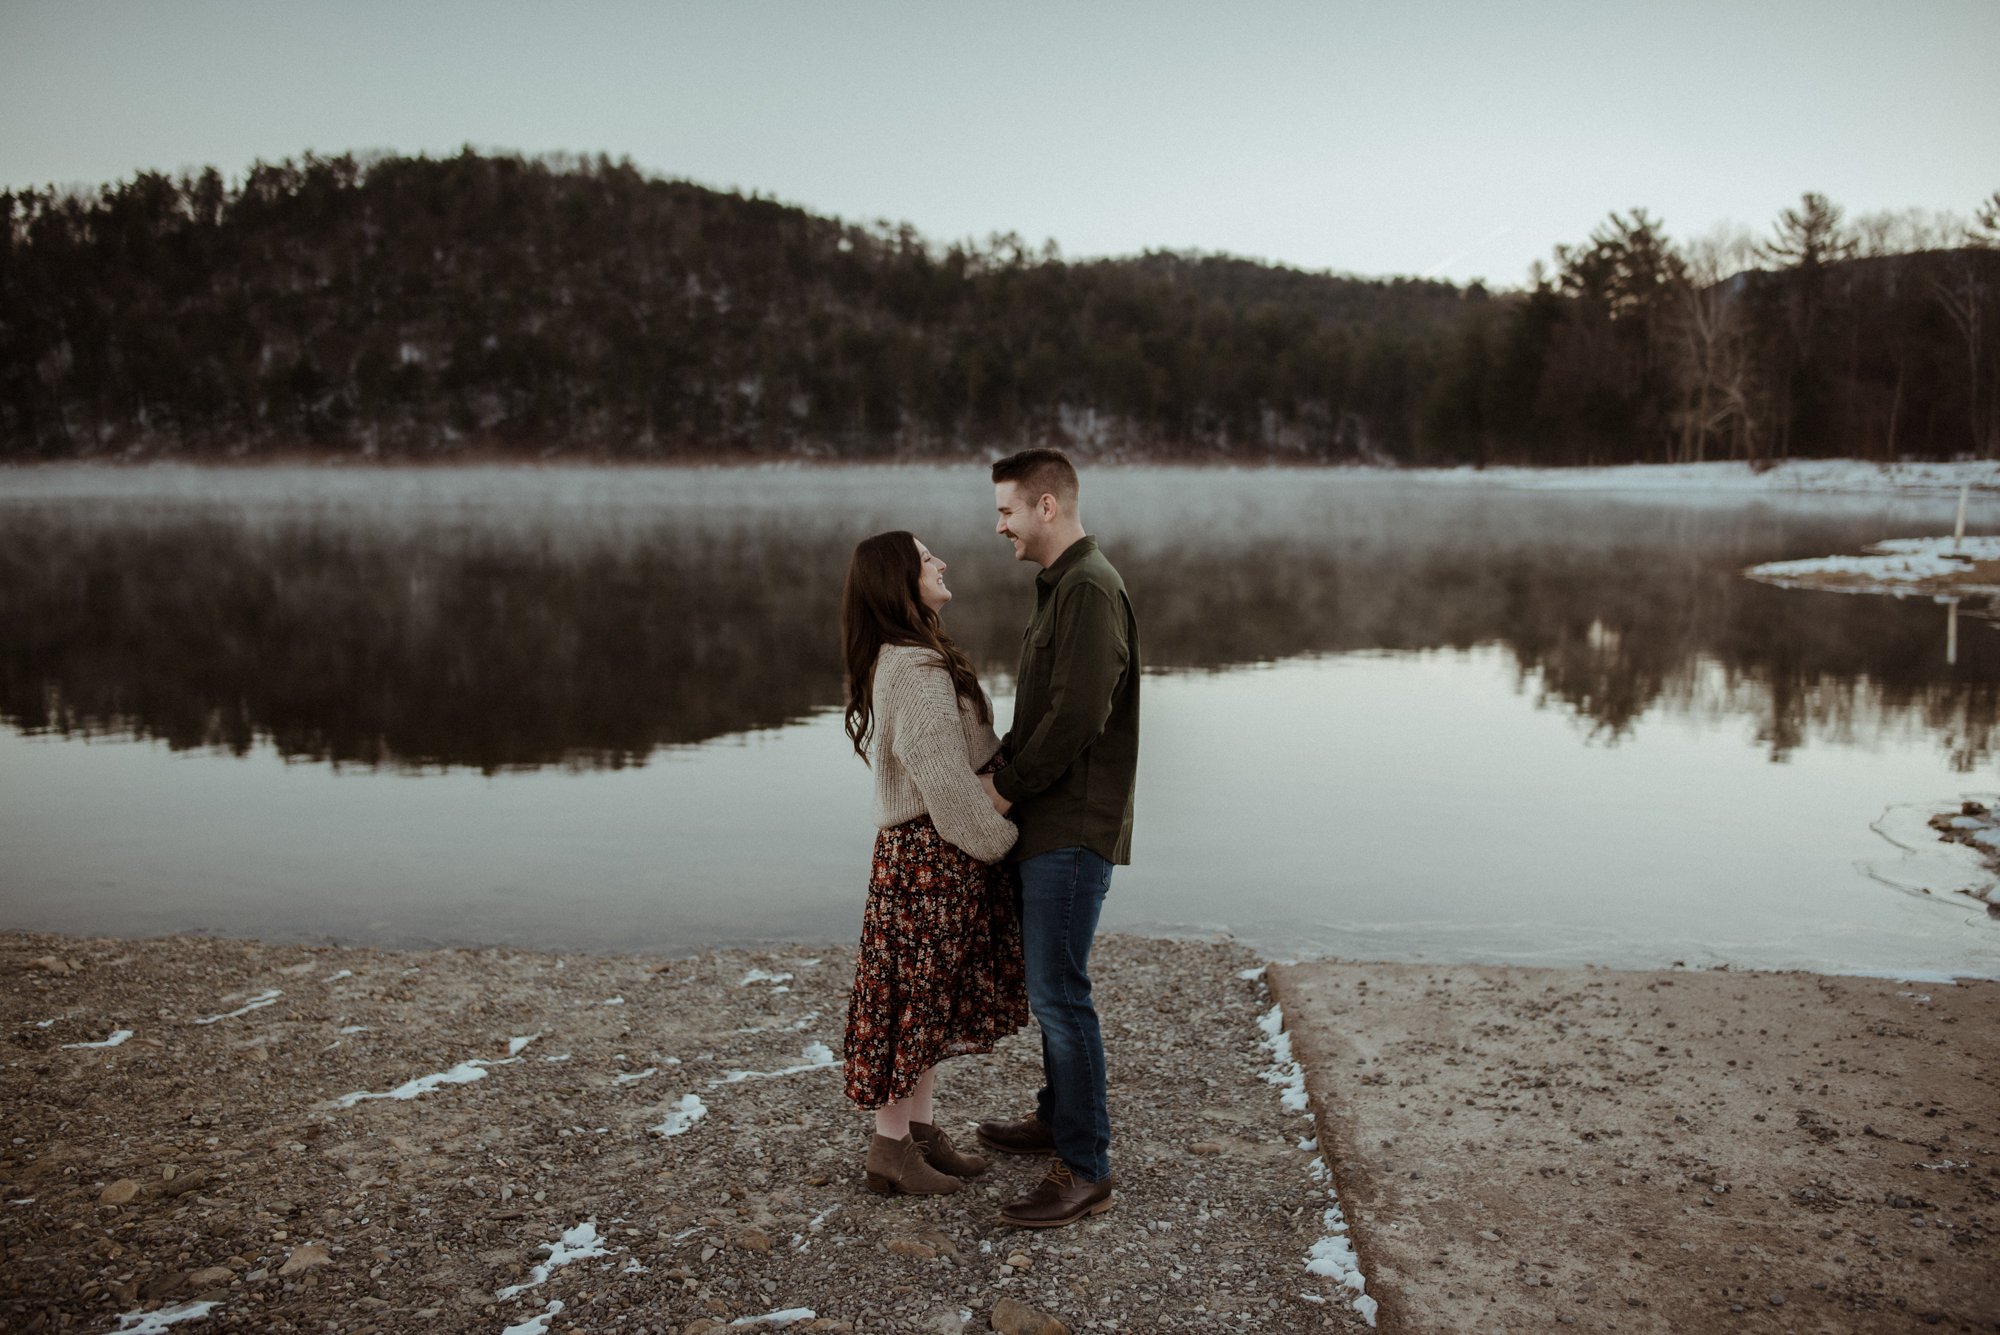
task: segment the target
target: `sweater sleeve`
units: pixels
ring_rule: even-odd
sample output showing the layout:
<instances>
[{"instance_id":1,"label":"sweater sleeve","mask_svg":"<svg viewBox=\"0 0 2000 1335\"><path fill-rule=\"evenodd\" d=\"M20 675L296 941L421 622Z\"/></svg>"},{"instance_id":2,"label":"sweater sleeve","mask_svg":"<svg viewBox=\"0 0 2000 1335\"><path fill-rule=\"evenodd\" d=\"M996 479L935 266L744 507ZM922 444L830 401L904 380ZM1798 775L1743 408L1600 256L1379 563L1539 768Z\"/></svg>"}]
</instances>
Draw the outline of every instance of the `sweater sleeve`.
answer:
<instances>
[{"instance_id":1,"label":"sweater sleeve","mask_svg":"<svg viewBox=\"0 0 2000 1335\"><path fill-rule=\"evenodd\" d=\"M915 660L896 665L888 693L896 710L893 752L912 778L939 833L952 844L981 861L995 862L1004 857L1019 835L1015 825L995 811L969 760L950 675L934 661Z\"/></svg>"}]
</instances>

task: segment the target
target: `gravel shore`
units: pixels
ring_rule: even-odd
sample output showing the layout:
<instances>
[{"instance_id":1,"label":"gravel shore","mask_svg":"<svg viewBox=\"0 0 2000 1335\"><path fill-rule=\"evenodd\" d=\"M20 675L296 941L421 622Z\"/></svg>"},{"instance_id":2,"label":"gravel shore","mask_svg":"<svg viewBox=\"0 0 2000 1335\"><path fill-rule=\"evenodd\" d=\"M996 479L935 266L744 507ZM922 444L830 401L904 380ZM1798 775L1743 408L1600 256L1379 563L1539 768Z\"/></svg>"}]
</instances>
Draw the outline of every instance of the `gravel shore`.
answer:
<instances>
[{"instance_id":1,"label":"gravel shore","mask_svg":"<svg viewBox=\"0 0 2000 1335\"><path fill-rule=\"evenodd\" d=\"M1284 1105L1258 1020L1271 1006L1250 953L1231 945L1106 937L1094 967L1112 1071L1117 1208L1073 1228L1026 1233L999 1224L996 1207L1033 1184L1041 1161L1005 1159L958 1195L926 1199L871 1196L859 1173L870 1124L843 1100L837 1064L852 952L820 947L675 959L281 946L200 937L132 941L0 933L0 1105L0 1328L11 1331L184 1329L274 1332L609 1332L672 1335L724 1326L877 1332L1013 1329L1131 1331L1365 1330L1345 1288L1306 1267L1328 1200L1306 1116ZM968 1144L974 1119L1026 1110L1040 1069L1034 1030L941 1069L939 1122Z\"/></svg>"}]
</instances>

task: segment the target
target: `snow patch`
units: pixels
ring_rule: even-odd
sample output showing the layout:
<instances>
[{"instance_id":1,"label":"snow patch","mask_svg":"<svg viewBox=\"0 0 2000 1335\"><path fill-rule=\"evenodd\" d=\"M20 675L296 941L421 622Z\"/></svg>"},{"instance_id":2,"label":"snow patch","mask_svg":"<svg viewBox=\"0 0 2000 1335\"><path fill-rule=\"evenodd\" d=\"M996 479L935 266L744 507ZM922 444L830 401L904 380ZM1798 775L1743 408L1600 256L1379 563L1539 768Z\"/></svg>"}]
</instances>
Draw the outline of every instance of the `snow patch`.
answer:
<instances>
[{"instance_id":1,"label":"snow patch","mask_svg":"<svg viewBox=\"0 0 2000 1335\"><path fill-rule=\"evenodd\" d=\"M343 969L325 979L326 982L331 982L353 977L353 970Z\"/></svg>"},{"instance_id":2,"label":"snow patch","mask_svg":"<svg viewBox=\"0 0 2000 1335\"><path fill-rule=\"evenodd\" d=\"M599 1003L601 1006L621 1006L626 1004L625 998L621 995L606 999Z\"/></svg>"},{"instance_id":3,"label":"snow patch","mask_svg":"<svg viewBox=\"0 0 2000 1335\"><path fill-rule=\"evenodd\" d=\"M363 1025L353 1025L341 1028L337 1032L342 1035L351 1035L370 1031L370 1027Z\"/></svg>"},{"instance_id":4,"label":"snow patch","mask_svg":"<svg viewBox=\"0 0 2000 1335\"><path fill-rule=\"evenodd\" d=\"M220 1304L214 1301L199 1301L147 1312L138 1311L122 1314L117 1319L119 1323L110 1335L159 1335L175 1324L204 1318Z\"/></svg>"},{"instance_id":5,"label":"snow patch","mask_svg":"<svg viewBox=\"0 0 2000 1335\"><path fill-rule=\"evenodd\" d=\"M260 994L235 1011L193 1019L195 1025L209 1025L226 1019L239 1017L250 1012L273 1004L283 993L278 989L270 989Z\"/></svg>"},{"instance_id":6,"label":"snow patch","mask_svg":"<svg viewBox=\"0 0 2000 1335\"><path fill-rule=\"evenodd\" d=\"M134 1031L123 1029L113 1031L106 1039L100 1041L75 1043L60 1045L64 1049L97 1049L117 1047L133 1036Z\"/></svg>"},{"instance_id":7,"label":"snow patch","mask_svg":"<svg viewBox=\"0 0 2000 1335\"><path fill-rule=\"evenodd\" d=\"M817 1315L814 1309L802 1307L778 1310L760 1315L737 1318L729 1323L731 1327L769 1326L775 1328L782 1328L804 1321L815 1320Z\"/></svg>"},{"instance_id":8,"label":"snow patch","mask_svg":"<svg viewBox=\"0 0 2000 1335\"><path fill-rule=\"evenodd\" d=\"M1268 966L1261 965L1253 968L1242 970L1236 975L1239 979L1247 981L1261 981L1266 975Z\"/></svg>"},{"instance_id":9,"label":"snow patch","mask_svg":"<svg viewBox=\"0 0 2000 1335\"><path fill-rule=\"evenodd\" d=\"M363 1101L384 1099L411 1100L445 1085L464 1084L483 1079L490 1067L514 1064L518 1057L495 1061L473 1060L463 1062L445 1071L418 1077L391 1090L382 1092L353 1092L333 1100L333 1107L350 1108Z\"/></svg>"},{"instance_id":10,"label":"snow patch","mask_svg":"<svg viewBox=\"0 0 2000 1335\"><path fill-rule=\"evenodd\" d=\"M1966 844L1942 840L1928 822L1933 813L1959 806L1958 800L1933 804L1898 804L1888 807L1869 828L1895 851L1877 860L1855 863L1856 870L1885 885L1917 897L1961 896L1984 904L1990 902L1996 888L1996 878L1979 852Z\"/></svg>"},{"instance_id":11,"label":"snow patch","mask_svg":"<svg viewBox=\"0 0 2000 1335\"><path fill-rule=\"evenodd\" d=\"M1354 1294L1352 1304L1372 1328L1375 1324L1377 1302L1365 1293L1366 1281L1360 1270L1358 1257L1347 1234L1347 1226L1336 1202L1323 1213L1323 1227L1327 1232L1310 1248L1305 1267L1309 1272L1333 1279Z\"/></svg>"},{"instance_id":12,"label":"snow patch","mask_svg":"<svg viewBox=\"0 0 2000 1335\"><path fill-rule=\"evenodd\" d=\"M1273 1055L1273 1064L1260 1074L1265 1081L1281 1088L1281 1104L1289 1111L1305 1112L1309 1106L1302 1069L1293 1057L1290 1035L1283 1030L1282 1006L1275 1004L1258 1021L1259 1028L1267 1035L1262 1045Z\"/></svg>"},{"instance_id":13,"label":"snow patch","mask_svg":"<svg viewBox=\"0 0 2000 1335\"><path fill-rule=\"evenodd\" d=\"M538 1249L548 1252L548 1259L533 1266L528 1282L499 1289L495 1294L496 1301L506 1301L529 1289L546 1282L557 1269L577 1261L612 1255L598 1234L593 1220L586 1220L564 1232L555 1242L540 1244Z\"/></svg>"},{"instance_id":14,"label":"snow patch","mask_svg":"<svg viewBox=\"0 0 2000 1335\"><path fill-rule=\"evenodd\" d=\"M511 1058L516 1056L528 1046L543 1035L539 1032L532 1035L511 1037L508 1042L507 1055Z\"/></svg>"},{"instance_id":15,"label":"snow patch","mask_svg":"<svg viewBox=\"0 0 2000 1335\"><path fill-rule=\"evenodd\" d=\"M1751 578L1785 587L1806 586L1840 592L1901 594L1915 584L1970 573L1976 564L2000 561L2000 537L1990 536L1956 539L1946 536L1886 540L1863 548L1866 555L1837 555L1761 564L1743 572Z\"/></svg>"},{"instance_id":16,"label":"snow patch","mask_svg":"<svg viewBox=\"0 0 2000 1335\"><path fill-rule=\"evenodd\" d=\"M1443 481L1509 486L1546 491L1692 492L1731 495L1773 493L1886 495L1891 494L1954 495L1964 484L1981 496L2000 490L2000 463L1985 461L1886 464L1839 459L1788 461L1760 472L1743 462L1549 469L1518 468L1460 469L1415 474Z\"/></svg>"},{"instance_id":17,"label":"snow patch","mask_svg":"<svg viewBox=\"0 0 2000 1335\"><path fill-rule=\"evenodd\" d=\"M1279 1087L1281 1102L1286 1109L1307 1115L1313 1122L1312 1135L1300 1138L1300 1148L1315 1150L1308 1169L1315 1183L1325 1189L1328 1201L1322 1217L1323 1236L1312 1245L1305 1258L1306 1271L1333 1279L1351 1294L1350 1304L1372 1329L1376 1324L1378 1303L1366 1293L1366 1280L1360 1268L1328 1166L1317 1151L1322 1141L1316 1119L1310 1111L1303 1072L1293 1053L1289 1034L1285 1032L1281 1005L1275 1004L1258 1020L1258 1026L1265 1036L1261 1044L1272 1056L1272 1065L1261 1074L1263 1079Z\"/></svg>"},{"instance_id":18,"label":"snow patch","mask_svg":"<svg viewBox=\"0 0 2000 1335\"><path fill-rule=\"evenodd\" d=\"M564 1310L565 1304L559 1299L551 1299L543 1312L532 1317L525 1322L508 1326L502 1331L502 1335L546 1335L551 1319Z\"/></svg>"},{"instance_id":19,"label":"snow patch","mask_svg":"<svg viewBox=\"0 0 2000 1335\"><path fill-rule=\"evenodd\" d=\"M684 1096L662 1122L649 1129L665 1137L677 1136L686 1132L698 1121L707 1115L708 1109L698 1094L691 1093Z\"/></svg>"},{"instance_id":20,"label":"snow patch","mask_svg":"<svg viewBox=\"0 0 2000 1335\"><path fill-rule=\"evenodd\" d=\"M632 1084L654 1076L658 1073L658 1068L650 1066L641 1071L633 1073L621 1073L614 1076L614 1084L621 1086Z\"/></svg>"},{"instance_id":21,"label":"snow patch","mask_svg":"<svg viewBox=\"0 0 2000 1335\"><path fill-rule=\"evenodd\" d=\"M710 1082L710 1089L747 1080L777 1078L832 1067L839 1064L839 1060L825 1044L816 1041L807 1045L801 1054L804 1059L801 1063L769 1071L729 1071L724 1076Z\"/></svg>"},{"instance_id":22,"label":"snow patch","mask_svg":"<svg viewBox=\"0 0 2000 1335\"><path fill-rule=\"evenodd\" d=\"M753 966L744 976L737 985L746 986L760 982L779 984L793 981L794 977L793 973L773 973Z\"/></svg>"}]
</instances>

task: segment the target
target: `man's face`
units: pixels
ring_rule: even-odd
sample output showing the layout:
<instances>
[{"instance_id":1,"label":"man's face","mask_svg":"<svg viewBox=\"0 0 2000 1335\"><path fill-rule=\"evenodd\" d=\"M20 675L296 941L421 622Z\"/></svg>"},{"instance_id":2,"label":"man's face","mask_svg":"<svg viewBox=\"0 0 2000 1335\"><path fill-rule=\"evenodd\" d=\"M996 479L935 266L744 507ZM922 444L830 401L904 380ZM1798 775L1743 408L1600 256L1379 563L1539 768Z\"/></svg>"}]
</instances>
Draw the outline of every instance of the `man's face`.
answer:
<instances>
[{"instance_id":1,"label":"man's face","mask_svg":"<svg viewBox=\"0 0 2000 1335\"><path fill-rule=\"evenodd\" d=\"M1011 543L1017 560L1041 562L1041 555L1049 525L1042 512L1044 508L1015 481L995 483L997 519L996 532Z\"/></svg>"}]
</instances>

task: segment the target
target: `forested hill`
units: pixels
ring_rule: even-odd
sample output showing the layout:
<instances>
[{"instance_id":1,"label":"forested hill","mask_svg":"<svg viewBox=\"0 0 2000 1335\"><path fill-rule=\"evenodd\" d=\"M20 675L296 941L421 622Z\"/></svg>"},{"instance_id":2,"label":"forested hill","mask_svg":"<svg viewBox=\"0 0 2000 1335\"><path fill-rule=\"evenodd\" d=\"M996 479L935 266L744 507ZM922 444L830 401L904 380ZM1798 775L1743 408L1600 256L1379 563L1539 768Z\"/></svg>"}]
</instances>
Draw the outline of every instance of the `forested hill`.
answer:
<instances>
[{"instance_id":1,"label":"forested hill","mask_svg":"<svg viewBox=\"0 0 2000 1335\"><path fill-rule=\"evenodd\" d=\"M1753 257L1676 247L1644 212L1614 216L1528 293L1312 273L1225 257L1167 254L1072 263L1004 236L977 245L932 243L906 227L850 224L770 201L646 176L623 161L448 157L320 158L255 166L233 187L215 170L176 179L150 173L88 193L20 189L0 196L0 454L10 458L291 453L418 458L467 454L645 459L953 457L1043 441L1117 458L1556 462L1807 454L1951 454L2000 446L2000 252L1963 245L1863 245L1828 203L1810 195Z\"/></svg>"}]
</instances>

